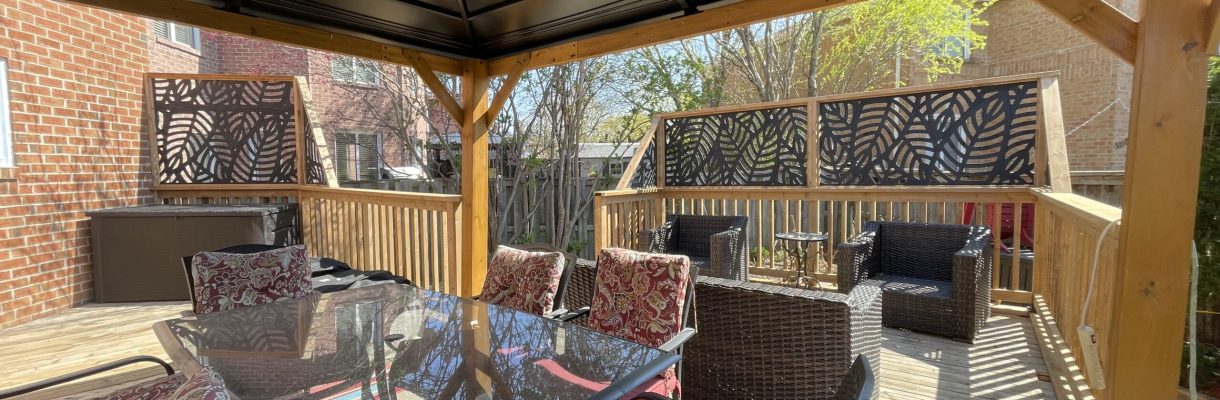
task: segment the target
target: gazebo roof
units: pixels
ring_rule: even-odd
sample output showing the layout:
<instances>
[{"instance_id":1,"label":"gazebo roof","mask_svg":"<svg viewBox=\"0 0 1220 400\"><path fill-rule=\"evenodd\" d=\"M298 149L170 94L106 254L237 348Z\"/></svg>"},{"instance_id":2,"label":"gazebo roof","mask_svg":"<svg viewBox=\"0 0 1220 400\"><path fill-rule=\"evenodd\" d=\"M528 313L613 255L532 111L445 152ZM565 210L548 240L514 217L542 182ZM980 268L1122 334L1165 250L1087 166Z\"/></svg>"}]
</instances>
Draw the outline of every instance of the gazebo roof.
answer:
<instances>
[{"instance_id":1,"label":"gazebo roof","mask_svg":"<svg viewBox=\"0 0 1220 400\"><path fill-rule=\"evenodd\" d=\"M193 0L198 3L216 6L224 11L300 25L340 34L364 37L375 41L414 48L436 54L485 59L510 55L649 22L674 18L731 3L737 0L414 0L311 1L271 0L219 1Z\"/></svg>"}]
</instances>

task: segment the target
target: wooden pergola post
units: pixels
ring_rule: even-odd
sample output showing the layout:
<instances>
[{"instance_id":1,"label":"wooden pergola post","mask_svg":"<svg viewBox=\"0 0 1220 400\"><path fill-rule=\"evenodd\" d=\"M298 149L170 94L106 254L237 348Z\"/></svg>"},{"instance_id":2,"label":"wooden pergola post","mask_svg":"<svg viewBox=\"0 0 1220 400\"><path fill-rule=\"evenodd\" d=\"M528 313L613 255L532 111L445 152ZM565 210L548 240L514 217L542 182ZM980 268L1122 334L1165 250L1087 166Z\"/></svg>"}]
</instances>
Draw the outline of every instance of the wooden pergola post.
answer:
<instances>
[{"instance_id":1,"label":"wooden pergola post","mask_svg":"<svg viewBox=\"0 0 1220 400\"><path fill-rule=\"evenodd\" d=\"M1143 0L1136 39L1133 90L1123 199L1118 271L1114 271L1118 289L1112 301L1114 328L1107 345L1109 355L1104 398L1127 399L1167 399L1176 397L1181 350L1189 292L1190 256L1198 188L1207 80L1207 44L1210 31L1205 17L1210 0Z\"/></svg>"},{"instance_id":2,"label":"wooden pergola post","mask_svg":"<svg viewBox=\"0 0 1220 400\"><path fill-rule=\"evenodd\" d=\"M479 60L465 60L462 65L461 90L462 105L461 126L461 194L462 198L460 236L462 247L460 273L462 277L460 290L463 295L472 296L481 289L486 273L489 244L488 238L489 222L489 131L490 123L488 115L490 92L487 61Z\"/></svg>"}]
</instances>

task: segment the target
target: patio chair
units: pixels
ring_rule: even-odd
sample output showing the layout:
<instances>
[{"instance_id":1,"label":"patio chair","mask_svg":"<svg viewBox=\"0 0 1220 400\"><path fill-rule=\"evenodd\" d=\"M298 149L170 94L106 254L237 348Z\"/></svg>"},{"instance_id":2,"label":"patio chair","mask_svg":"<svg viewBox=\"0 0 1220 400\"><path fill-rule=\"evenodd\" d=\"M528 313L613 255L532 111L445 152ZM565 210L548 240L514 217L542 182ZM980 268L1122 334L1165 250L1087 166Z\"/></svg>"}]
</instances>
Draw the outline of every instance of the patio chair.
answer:
<instances>
[{"instance_id":1,"label":"patio chair","mask_svg":"<svg viewBox=\"0 0 1220 400\"><path fill-rule=\"evenodd\" d=\"M575 255L564 252L550 244L539 243L510 246L500 246L489 262L487 274L482 292L474 299L539 315L554 317L568 312L563 307L564 290L568 285L572 270L568 266L574 263ZM537 282L553 282L553 284L544 286L533 284Z\"/></svg>"},{"instance_id":2,"label":"patio chair","mask_svg":"<svg viewBox=\"0 0 1220 400\"><path fill-rule=\"evenodd\" d=\"M847 294L817 291L761 283L743 282L701 276L695 286L698 299L694 312L698 317L698 334L686 344L683 365L683 392L691 398L726 399L744 398L777 399L836 399L840 392L839 388L850 373L854 359L864 359L869 373L878 374L880 365L882 294L878 288L860 285Z\"/></svg>"},{"instance_id":3,"label":"patio chair","mask_svg":"<svg viewBox=\"0 0 1220 400\"><path fill-rule=\"evenodd\" d=\"M973 343L979 331L990 315L992 256L992 235L988 228L979 226L869 221L859 235L837 246L834 263L838 266L838 282L840 290L851 290L859 285L876 286L883 290L883 304L882 321L885 326L901 328L944 336Z\"/></svg>"},{"instance_id":4,"label":"patio chair","mask_svg":"<svg viewBox=\"0 0 1220 400\"><path fill-rule=\"evenodd\" d=\"M601 251L598 257L596 282L590 307L582 308L560 318L567 321L585 314L588 319L586 325L589 329L671 352L682 353L683 345L696 334L690 315L694 298L694 284L699 272L691 266L687 256L637 252L625 249L609 248ZM674 391L680 392L682 366L680 361L677 366L638 388L628 397L647 392L668 395ZM621 309L616 305L624 304L623 297L628 299L625 303L635 305L645 302L644 296L659 293L666 303L660 306L662 313L670 312L674 314L657 316L642 312L643 308ZM631 323L641 318L656 319L663 328L660 332ZM634 286L635 281L624 275L636 276L647 274L649 287ZM675 274L665 272L676 268Z\"/></svg>"},{"instance_id":5,"label":"patio chair","mask_svg":"<svg viewBox=\"0 0 1220 400\"><path fill-rule=\"evenodd\" d=\"M879 393L876 389L876 378L870 362L863 354L857 356L850 369L843 379L835 395L835 400L866 400L875 399Z\"/></svg>"},{"instance_id":6,"label":"patio chair","mask_svg":"<svg viewBox=\"0 0 1220 400\"><path fill-rule=\"evenodd\" d=\"M188 377L181 373L176 373L170 364L156 357L143 355L127 358L103 364L87 369L0 391L0 399L14 398L75 381L141 362L156 363L166 371L165 376L147 380L137 384L125 387L100 398L109 400L146 399L168 399L191 398L190 395L227 393L223 380L212 368L205 368ZM216 398L214 397L192 397L196 398Z\"/></svg>"},{"instance_id":7,"label":"patio chair","mask_svg":"<svg viewBox=\"0 0 1220 400\"><path fill-rule=\"evenodd\" d=\"M192 256L186 269L188 281L191 286L192 312L197 315L272 302L281 298L300 298L311 292L310 271L304 246L297 245L264 251L252 251L243 253L226 251L202 252ZM241 275L239 269L257 268L271 269L272 278L256 282ZM230 280L223 285L217 284L221 280ZM200 275L203 270L212 271L206 275Z\"/></svg>"},{"instance_id":8,"label":"patio chair","mask_svg":"<svg viewBox=\"0 0 1220 400\"><path fill-rule=\"evenodd\" d=\"M748 230L749 218L740 216L719 216L669 215L664 225L660 228L642 231L640 235L640 250L655 253L685 255L689 257L693 266L699 268L701 275L744 281L748 281L748 257L749 249Z\"/></svg>"},{"instance_id":9,"label":"patio chair","mask_svg":"<svg viewBox=\"0 0 1220 400\"><path fill-rule=\"evenodd\" d=\"M311 290L317 292L326 293L378 284L395 283L399 284L414 285L411 281L400 276L394 275L386 271L367 271L353 270L348 264L338 260L324 257L307 257L309 270L309 278ZM215 253L250 254L281 249L288 246L257 244L242 244L211 251ZM194 315L194 310L199 309L200 305L197 298L192 263L195 255L182 257L182 265L189 285L188 290L192 304L192 310L183 314Z\"/></svg>"}]
</instances>

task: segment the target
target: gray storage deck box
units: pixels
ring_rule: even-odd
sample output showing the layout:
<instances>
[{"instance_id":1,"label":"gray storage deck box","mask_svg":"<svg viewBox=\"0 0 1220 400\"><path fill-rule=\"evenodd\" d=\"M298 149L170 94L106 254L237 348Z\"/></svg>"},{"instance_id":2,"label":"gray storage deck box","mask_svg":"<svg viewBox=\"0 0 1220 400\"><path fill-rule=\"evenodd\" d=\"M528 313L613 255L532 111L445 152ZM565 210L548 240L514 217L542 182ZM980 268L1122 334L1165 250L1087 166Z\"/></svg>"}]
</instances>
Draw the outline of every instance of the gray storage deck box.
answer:
<instances>
[{"instance_id":1,"label":"gray storage deck box","mask_svg":"<svg viewBox=\"0 0 1220 400\"><path fill-rule=\"evenodd\" d=\"M142 206L97 210L87 213L92 219L92 253L95 302L117 302L189 300L189 288L182 266L182 257L239 244L261 244L290 245L298 243L296 205L148 205Z\"/></svg>"}]
</instances>

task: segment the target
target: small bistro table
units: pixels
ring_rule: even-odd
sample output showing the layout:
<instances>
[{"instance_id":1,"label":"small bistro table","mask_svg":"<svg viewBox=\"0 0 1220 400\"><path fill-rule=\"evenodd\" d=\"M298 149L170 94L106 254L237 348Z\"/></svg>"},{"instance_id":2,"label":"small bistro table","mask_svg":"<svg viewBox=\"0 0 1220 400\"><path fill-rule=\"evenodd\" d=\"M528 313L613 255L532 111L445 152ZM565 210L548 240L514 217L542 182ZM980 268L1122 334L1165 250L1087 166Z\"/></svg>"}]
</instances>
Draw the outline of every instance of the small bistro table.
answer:
<instances>
[{"instance_id":1,"label":"small bistro table","mask_svg":"<svg viewBox=\"0 0 1220 400\"><path fill-rule=\"evenodd\" d=\"M824 246L827 242L829 238L828 234L815 232L790 232L775 234L775 238L783 242L786 250L791 254L797 263L797 268L796 285L802 287L809 287L807 282L811 280L818 290L822 290L820 280L818 280L816 272L816 265L814 273L807 273L807 264L808 260L809 246L814 243L819 243ZM826 249L820 249L819 254L824 254ZM795 251L793 248L795 244Z\"/></svg>"},{"instance_id":2,"label":"small bistro table","mask_svg":"<svg viewBox=\"0 0 1220 400\"><path fill-rule=\"evenodd\" d=\"M388 284L324 294L315 293L303 298L159 322L153 329L178 369L189 375L209 365L224 378L227 388L241 399L383 398L443 398L476 399L495 398L616 399L677 363L681 356L596 332L574 325L468 299L395 284Z\"/></svg>"}]
</instances>

